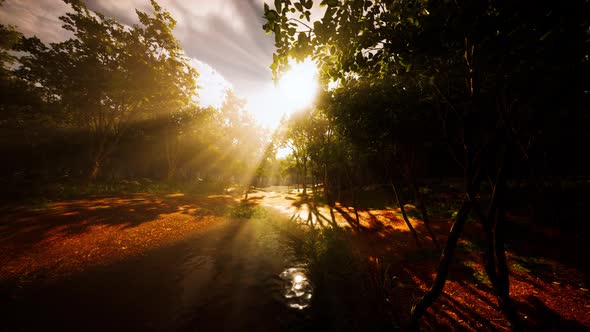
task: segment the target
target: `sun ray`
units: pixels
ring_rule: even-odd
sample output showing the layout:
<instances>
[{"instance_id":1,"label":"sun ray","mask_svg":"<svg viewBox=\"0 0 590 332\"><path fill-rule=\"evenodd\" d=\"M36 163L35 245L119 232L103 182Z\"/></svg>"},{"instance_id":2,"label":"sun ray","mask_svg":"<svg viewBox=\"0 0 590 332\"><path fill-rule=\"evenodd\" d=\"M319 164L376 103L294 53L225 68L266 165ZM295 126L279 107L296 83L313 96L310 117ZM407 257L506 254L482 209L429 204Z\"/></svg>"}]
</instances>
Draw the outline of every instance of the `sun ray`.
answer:
<instances>
[{"instance_id":1,"label":"sun ray","mask_svg":"<svg viewBox=\"0 0 590 332\"><path fill-rule=\"evenodd\" d=\"M317 77L317 68L314 62L309 58L300 63L291 60L291 68L281 76L276 85L269 83L269 85L258 93L248 96L248 104L249 108L259 123L271 129L275 129L279 124L282 117L309 106L314 102L319 90L319 85Z\"/></svg>"}]
</instances>

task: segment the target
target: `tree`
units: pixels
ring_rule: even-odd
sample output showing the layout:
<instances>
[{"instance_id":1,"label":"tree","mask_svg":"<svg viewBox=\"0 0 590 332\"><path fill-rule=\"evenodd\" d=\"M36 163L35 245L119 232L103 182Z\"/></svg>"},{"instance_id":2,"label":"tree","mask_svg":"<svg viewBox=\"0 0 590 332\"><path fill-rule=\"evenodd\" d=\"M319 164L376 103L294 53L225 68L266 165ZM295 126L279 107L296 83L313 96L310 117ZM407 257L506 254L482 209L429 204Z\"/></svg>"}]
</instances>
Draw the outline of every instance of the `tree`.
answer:
<instances>
[{"instance_id":1,"label":"tree","mask_svg":"<svg viewBox=\"0 0 590 332\"><path fill-rule=\"evenodd\" d=\"M197 98L196 87L196 81L198 74L190 64L178 40L176 40L172 32L175 26L176 22L169 13L163 10L156 2L152 0L153 12L152 16L136 11L142 26L134 26L134 29L140 37L147 48L146 62L150 70L149 85L143 86L149 94L149 103L147 107L151 108L151 113L156 116L163 116L166 122L165 148L167 159L167 178L171 179L175 174L178 167L178 161L179 155L178 150L180 137L183 132L182 127L189 123L188 118L197 110L192 99Z\"/></svg>"},{"instance_id":2,"label":"tree","mask_svg":"<svg viewBox=\"0 0 590 332\"><path fill-rule=\"evenodd\" d=\"M310 111L308 110L295 113L288 119L285 131L282 135L286 146L290 149L295 161L298 172L298 178L297 183L302 185L302 192L305 196L307 193L307 185L308 169L310 156L311 127L307 117Z\"/></svg>"},{"instance_id":3,"label":"tree","mask_svg":"<svg viewBox=\"0 0 590 332\"><path fill-rule=\"evenodd\" d=\"M141 24L128 28L113 19L87 9L81 1L67 0L74 11L59 18L64 22L64 27L76 36L66 41L45 46L35 37L25 39L19 49L27 54L20 58L21 67L16 72L32 86L38 87L46 101L57 102L68 114L68 119L72 125L85 130L90 136L92 142L88 158L89 164L88 177L93 180L99 175L102 165L112 153L133 121L161 109L169 114L180 109L190 101L195 92L196 71L190 67L171 31L176 21L153 0L153 15L136 11ZM169 115L170 122L174 123L174 117Z\"/></svg>"},{"instance_id":4,"label":"tree","mask_svg":"<svg viewBox=\"0 0 590 332\"><path fill-rule=\"evenodd\" d=\"M3 133L0 145L3 155L11 155L10 162L3 163L2 168L7 173L15 173L20 172L30 176L30 167L33 163L34 156L44 153L35 149L45 140L44 136L50 126L57 125L49 115L57 110L52 105L44 103L37 90L30 86L14 73L18 65L17 52L24 36L13 26L0 24L0 127Z\"/></svg>"},{"instance_id":5,"label":"tree","mask_svg":"<svg viewBox=\"0 0 590 332\"><path fill-rule=\"evenodd\" d=\"M264 152L263 142L265 135L260 128L258 128L252 116L246 109L246 100L239 97L231 90L226 92L226 97L219 111L218 130L222 135L220 146L224 154L220 162L225 173L237 178L237 182L249 186L252 182L258 161L261 159Z\"/></svg>"},{"instance_id":6,"label":"tree","mask_svg":"<svg viewBox=\"0 0 590 332\"><path fill-rule=\"evenodd\" d=\"M515 330L522 326L509 295L508 272L504 249L504 220L506 183L516 158L526 158L531 135L535 135L534 120L541 116L554 117L565 109L564 105L555 105L556 99L579 112L584 90L583 75L588 69L588 41L584 38L590 20L581 13L587 13L588 5L580 0L566 6L557 3L543 4L531 8L528 4L498 1L478 2L374 1L357 0L349 1L328 0L321 1L326 10L322 19L310 23L311 0L296 1L276 1L273 9L265 4L266 31L275 35L276 49L271 67L276 75L288 66L289 58L301 60L309 55L320 64L324 83L331 81L342 82L351 78L385 78L397 89L422 90L417 96L436 113L452 156L457 160L464 175L465 199L457 215L440 261L432 288L413 310L411 324L416 327L420 317L442 291L457 242L469 212L474 211L479 215L488 244L485 251L486 269L504 312ZM488 209L484 211L478 198L484 178L490 182ZM567 91L554 82L572 82L575 87ZM552 104L558 110L549 111ZM526 84L533 79L537 84Z\"/></svg>"}]
</instances>

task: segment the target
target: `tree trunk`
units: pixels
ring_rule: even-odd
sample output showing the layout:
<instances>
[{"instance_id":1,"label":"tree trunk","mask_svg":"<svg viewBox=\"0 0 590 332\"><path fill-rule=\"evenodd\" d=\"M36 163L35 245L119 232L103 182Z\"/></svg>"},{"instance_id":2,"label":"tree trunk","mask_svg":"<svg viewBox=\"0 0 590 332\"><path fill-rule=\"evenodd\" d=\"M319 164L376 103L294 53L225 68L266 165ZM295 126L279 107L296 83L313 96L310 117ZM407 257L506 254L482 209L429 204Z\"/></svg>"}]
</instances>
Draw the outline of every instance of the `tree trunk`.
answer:
<instances>
[{"instance_id":1,"label":"tree trunk","mask_svg":"<svg viewBox=\"0 0 590 332\"><path fill-rule=\"evenodd\" d=\"M353 208L355 216L357 229L361 230L360 229L360 221L358 213L357 204L357 190L356 185L353 190Z\"/></svg>"},{"instance_id":2,"label":"tree trunk","mask_svg":"<svg viewBox=\"0 0 590 332\"><path fill-rule=\"evenodd\" d=\"M170 180L175 176L176 172L176 166L172 164L169 161L167 172L167 180Z\"/></svg>"},{"instance_id":3,"label":"tree trunk","mask_svg":"<svg viewBox=\"0 0 590 332\"><path fill-rule=\"evenodd\" d=\"M421 244L418 236L408 217L407 216L404 205L404 202L400 197L393 182L391 182L391 186L398 205L400 208L402 215L403 219L411 232L416 242L417 247L421 249Z\"/></svg>"},{"instance_id":4,"label":"tree trunk","mask_svg":"<svg viewBox=\"0 0 590 332\"><path fill-rule=\"evenodd\" d=\"M413 193L415 197L417 206L421 213L425 228L426 228L432 240L436 250L441 250L437 240L435 235L430 226L430 221L424 201L419 191L417 186L415 177L412 175L410 175L411 186Z\"/></svg>"},{"instance_id":5,"label":"tree trunk","mask_svg":"<svg viewBox=\"0 0 590 332\"><path fill-rule=\"evenodd\" d=\"M457 244L468 216L472 208L472 204L467 198L463 203L452 226L448 239L440 259L435 279L430 289L419 302L411 311L410 325L411 329L418 330L419 326L419 320L436 299L439 297L443 290L445 285L449 269Z\"/></svg>"},{"instance_id":6,"label":"tree trunk","mask_svg":"<svg viewBox=\"0 0 590 332\"><path fill-rule=\"evenodd\" d=\"M330 190L328 182L328 170L327 161L324 161L324 166L323 183L323 187L324 195L326 202L330 207L331 205L332 207L333 203L331 200Z\"/></svg>"},{"instance_id":7,"label":"tree trunk","mask_svg":"<svg viewBox=\"0 0 590 332\"><path fill-rule=\"evenodd\" d=\"M171 180L175 176L178 162L178 146L177 137L172 133L170 128L166 129L165 147L167 162L167 168L166 179Z\"/></svg>"},{"instance_id":8,"label":"tree trunk","mask_svg":"<svg viewBox=\"0 0 590 332\"><path fill-rule=\"evenodd\" d=\"M96 157L92 163L88 177L90 181L92 181L96 180L96 179L100 173L101 168L102 164L99 157Z\"/></svg>"},{"instance_id":9,"label":"tree trunk","mask_svg":"<svg viewBox=\"0 0 590 332\"><path fill-rule=\"evenodd\" d=\"M306 195L307 191L306 181L307 169L307 163L305 160L303 163L302 186L302 191L303 195Z\"/></svg>"},{"instance_id":10,"label":"tree trunk","mask_svg":"<svg viewBox=\"0 0 590 332\"><path fill-rule=\"evenodd\" d=\"M497 173L496 182L494 187L493 196L496 204L495 213L489 216L490 220L489 225L495 219L493 230L493 245L495 258L495 262L497 266L495 287L501 309L504 314L511 324L513 330L522 330L522 323L515 307L514 303L510 297L509 292L509 271L506 260L504 231L505 221L505 206L506 184L506 160L509 156L506 146L502 152L502 159Z\"/></svg>"},{"instance_id":11,"label":"tree trunk","mask_svg":"<svg viewBox=\"0 0 590 332\"><path fill-rule=\"evenodd\" d=\"M92 147L89 152L90 156L91 163L88 171L88 180L92 181L96 180L100 173L102 165L107 153L106 150L106 143L107 139L106 135L101 135L95 134L93 138Z\"/></svg>"}]
</instances>

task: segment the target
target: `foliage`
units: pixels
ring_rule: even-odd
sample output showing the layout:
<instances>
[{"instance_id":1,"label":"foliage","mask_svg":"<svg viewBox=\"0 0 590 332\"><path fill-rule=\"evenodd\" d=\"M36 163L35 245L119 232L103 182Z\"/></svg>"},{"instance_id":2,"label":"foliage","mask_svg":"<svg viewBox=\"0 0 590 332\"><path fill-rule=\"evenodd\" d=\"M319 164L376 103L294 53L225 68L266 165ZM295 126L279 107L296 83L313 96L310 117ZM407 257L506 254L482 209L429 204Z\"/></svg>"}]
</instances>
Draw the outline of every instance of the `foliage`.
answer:
<instances>
[{"instance_id":1,"label":"foliage","mask_svg":"<svg viewBox=\"0 0 590 332\"><path fill-rule=\"evenodd\" d=\"M263 219L266 215L266 210L263 208L254 204L251 204L247 202L243 202L240 204L235 206L230 209L229 214L232 218L247 219L255 218L259 219Z\"/></svg>"},{"instance_id":2,"label":"foliage","mask_svg":"<svg viewBox=\"0 0 590 332\"><path fill-rule=\"evenodd\" d=\"M25 38L13 27L1 25L2 44L0 48L2 64L0 102L0 126L3 132L0 142L0 152L14 157L2 164L0 180L8 184L10 196L23 191L23 183L29 183L29 192L43 191L43 183L51 182L76 183L80 180L100 178L101 182L115 183L121 180L156 179L172 183L184 180L194 188L226 186L234 182L245 182L251 175L262 152L267 134L257 127L247 111L245 102L232 91L227 91L224 103L219 109L202 107L196 103L198 74L173 33L176 22L169 13L152 0L152 12L136 11L139 23L132 26L126 26L114 19L88 9L82 1L67 1L72 11L59 18L72 34L71 39L47 45L35 37Z\"/></svg>"},{"instance_id":3,"label":"foliage","mask_svg":"<svg viewBox=\"0 0 590 332\"><path fill-rule=\"evenodd\" d=\"M345 331L367 328L374 330L386 330L391 329L399 323L385 312L391 308L388 297L391 291L397 284L386 263L380 260L375 261L361 253L355 245L355 241L350 238L350 233L338 228L325 228L317 230L311 230L305 233L302 242L297 246L298 256L301 257L312 281L319 294L315 298L312 308L312 314L319 321L324 323L323 329ZM338 293L337 297L329 296Z\"/></svg>"},{"instance_id":4,"label":"foliage","mask_svg":"<svg viewBox=\"0 0 590 332\"><path fill-rule=\"evenodd\" d=\"M588 85L585 79L589 66L590 43L587 37L590 20L583 13L588 11L588 2L576 1L570 4L544 3L532 7L527 3L498 1L472 2L325 0L320 3L324 17L311 23L310 12L314 1L276 1L273 8L265 4L266 33L274 33L276 49L271 67L275 77L287 69L291 58L301 61L310 55L317 63L325 86L333 85L323 109L334 120L338 129L352 144L349 154L354 167L347 176L361 182L375 178L358 169L362 162L378 160L386 166L379 178L395 182L396 175L407 177L409 188L418 199L415 164L417 154L435 155L423 147L441 140L464 177L464 199L446 245L433 286L412 312L412 325L416 323L429 305L441 294L461 229L470 215L477 215L484 228L489 243L486 249L486 270L499 298L502 307L515 330L520 324L509 296L508 275L503 240L506 195L504 190L514 171L537 173L537 160L546 158L546 149L552 147L544 139L565 134L553 121L562 123L565 113L587 123L584 107L588 102ZM587 137L574 123L576 134L568 137ZM391 160L378 155L383 151ZM484 179L490 185L480 186ZM564 89L563 82L572 83ZM489 203L487 211L481 207Z\"/></svg>"},{"instance_id":5,"label":"foliage","mask_svg":"<svg viewBox=\"0 0 590 332\"><path fill-rule=\"evenodd\" d=\"M82 128L91 135L92 146L89 150L90 178L96 178L103 164L116 147L123 134L127 131L131 122L155 113L177 111L190 102L195 93L195 73L171 32L176 22L153 0L153 15L137 11L137 15L141 24L128 28L113 19L88 10L82 2L68 1L74 12L61 17L65 29L71 31L75 37L65 41L47 46L35 37L23 39L19 50L27 53L19 59L21 65L16 73L31 86L37 87L44 99L58 104L67 113L67 117L76 128Z\"/></svg>"}]
</instances>

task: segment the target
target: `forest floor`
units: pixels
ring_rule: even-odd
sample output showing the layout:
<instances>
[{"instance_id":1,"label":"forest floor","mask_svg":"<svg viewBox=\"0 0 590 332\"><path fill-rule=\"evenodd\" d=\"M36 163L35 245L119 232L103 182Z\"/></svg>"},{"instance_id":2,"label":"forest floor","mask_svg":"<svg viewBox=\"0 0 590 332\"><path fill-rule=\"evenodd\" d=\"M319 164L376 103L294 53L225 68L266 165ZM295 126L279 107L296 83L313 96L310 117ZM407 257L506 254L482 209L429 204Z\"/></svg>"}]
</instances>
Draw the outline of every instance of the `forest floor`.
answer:
<instances>
[{"instance_id":1,"label":"forest floor","mask_svg":"<svg viewBox=\"0 0 590 332\"><path fill-rule=\"evenodd\" d=\"M284 217L272 219L272 227L240 211L240 197L227 195L131 194L54 202L35 207L28 205L5 208L0 215L0 300L0 308L10 319L0 329L33 331L40 327L58 327L64 330L130 330L196 330L202 329L309 330L312 323L308 315L289 308L293 303L283 297L284 273L300 267L289 240L276 224L307 224L312 229L337 227L353 245L355 253L372 272L369 282L388 302L389 310L402 328L411 307L431 284L439 256L419 218L410 218L422 241L419 249L397 210L383 205L358 210L359 228L353 208L337 203L332 216L326 206L315 206L295 192L274 189L250 193L247 204L275 211ZM510 216L508 255L511 278L511 293L528 328L537 330L584 331L590 329L589 250L581 237L548 227L530 227L526 217L513 211ZM443 295L428 312L422 323L425 330L509 330L508 324L498 309L497 302L483 268L481 256L482 236L478 224L472 221L466 227ZM449 217L432 219L432 227L441 246L450 227ZM455 199L443 196L442 201Z\"/></svg>"},{"instance_id":2,"label":"forest floor","mask_svg":"<svg viewBox=\"0 0 590 332\"><path fill-rule=\"evenodd\" d=\"M516 303L527 330L590 331L590 260L590 250L581 233L568 233L556 227L542 226L532 227L525 212L514 211L508 214L507 255L510 272L510 293ZM365 258L378 270L387 272L395 281L388 286L388 299L398 299L399 321L408 321L409 309L429 288L434 278L440 252L433 243L414 206L406 205L411 222L422 242L418 246L402 218L400 209L383 204L383 196L357 211L360 228L353 208L337 203L333 210L334 222L327 206L314 206L301 199L301 195L282 195L262 193L264 205L280 208L293 219L319 227L334 225L350 229L354 235L349 239L355 242ZM483 231L478 223L470 218L459 243L455 258L443 294L429 310L422 326L426 330L510 330L508 322L501 313L491 284L484 269L482 250L484 244ZM440 246L444 245L451 226L452 218L436 216L431 218L431 225ZM435 204L448 208L461 202L455 194L447 193L437 199ZM316 211L310 215L310 209Z\"/></svg>"}]
</instances>

